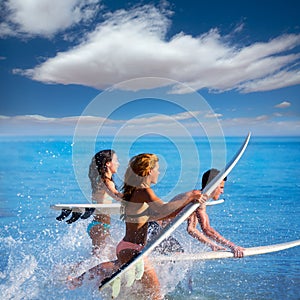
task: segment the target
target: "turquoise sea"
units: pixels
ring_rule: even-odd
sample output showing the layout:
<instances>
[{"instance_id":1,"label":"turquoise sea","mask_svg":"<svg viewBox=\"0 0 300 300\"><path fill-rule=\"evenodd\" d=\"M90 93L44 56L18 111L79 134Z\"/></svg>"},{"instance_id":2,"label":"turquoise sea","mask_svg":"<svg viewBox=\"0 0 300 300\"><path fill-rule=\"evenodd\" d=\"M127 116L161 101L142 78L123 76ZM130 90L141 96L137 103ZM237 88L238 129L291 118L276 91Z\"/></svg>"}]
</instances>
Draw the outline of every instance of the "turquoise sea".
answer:
<instances>
[{"instance_id":1,"label":"turquoise sea","mask_svg":"<svg viewBox=\"0 0 300 300\"><path fill-rule=\"evenodd\" d=\"M60 275L65 268L90 256L91 250L91 242L86 232L86 228L89 220L80 220L70 225L55 220L59 213L50 209L50 204L63 203L87 203L89 187L87 175L88 164L85 160L85 141L80 146L83 168L78 171L74 157L74 145L72 137L0 137L0 256L0 299L107 299L105 294L99 293L96 282L85 282L83 286L74 290L69 290L67 286L61 279ZM229 176L225 188L225 203L208 208L212 226L227 238L241 246L252 247L284 242L300 239L300 137L259 137L253 136L243 157ZM240 259L229 259L212 261L174 264L166 270L158 267L157 271L162 279L161 283L166 299L199 299L208 300L229 299L234 300L253 299L300 299L300 246L279 252ZM221 167L224 155L228 159L237 151L244 137L226 137L219 145L225 152L212 154L211 146L207 138L195 138L192 143L183 139L167 139L163 137L150 137L134 140L126 139L117 143L108 137L95 141L95 152L112 146L119 153L121 165L116 182L120 185L129 156L142 152L153 152L159 154L161 165L161 180L154 188L157 194L166 201L175 193L194 188L200 188L199 179L202 173L211 167ZM186 252L200 252L210 250L186 234L184 223L174 234L184 246ZM122 238L124 231L124 224L115 216L112 221L112 248ZM199 153L198 159L194 154L196 148ZM107 251L102 253L105 261ZM128 299L132 299L128 291Z\"/></svg>"}]
</instances>

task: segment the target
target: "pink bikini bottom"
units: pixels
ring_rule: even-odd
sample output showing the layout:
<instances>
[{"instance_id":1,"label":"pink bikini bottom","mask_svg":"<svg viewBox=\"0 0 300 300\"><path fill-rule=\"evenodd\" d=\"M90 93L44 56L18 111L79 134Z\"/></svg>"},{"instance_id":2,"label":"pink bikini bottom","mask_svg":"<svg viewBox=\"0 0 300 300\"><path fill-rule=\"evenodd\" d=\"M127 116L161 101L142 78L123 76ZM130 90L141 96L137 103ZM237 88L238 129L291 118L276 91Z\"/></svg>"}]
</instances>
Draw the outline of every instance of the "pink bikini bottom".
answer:
<instances>
[{"instance_id":1,"label":"pink bikini bottom","mask_svg":"<svg viewBox=\"0 0 300 300\"><path fill-rule=\"evenodd\" d=\"M144 247L144 246L137 244L129 242L122 240L121 240L117 246L116 251L117 254L121 253L119 252L126 249L130 249L135 250L140 252Z\"/></svg>"}]
</instances>

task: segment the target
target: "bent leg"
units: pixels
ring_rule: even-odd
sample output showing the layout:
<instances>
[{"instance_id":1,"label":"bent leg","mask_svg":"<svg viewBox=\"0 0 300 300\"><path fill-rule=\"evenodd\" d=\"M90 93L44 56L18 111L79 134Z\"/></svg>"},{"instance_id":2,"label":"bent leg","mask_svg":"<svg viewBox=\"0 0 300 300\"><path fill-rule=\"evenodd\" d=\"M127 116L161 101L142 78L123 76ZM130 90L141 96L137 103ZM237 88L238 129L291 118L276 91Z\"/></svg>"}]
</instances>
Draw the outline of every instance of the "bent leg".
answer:
<instances>
[{"instance_id":1,"label":"bent leg","mask_svg":"<svg viewBox=\"0 0 300 300\"><path fill-rule=\"evenodd\" d=\"M99 257L100 255L101 250L105 247L106 243L106 239L110 234L108 229L103 228L103 225L96 225L92 227L89 233L90 236L92 240L93 250L93 254Z\"/></svg>"},{"instance_id":2,"label":"bent leg","mask_svg":"<svg viewBox=\"0 0 300 300\"><path fill-rule=\"evenodd\" d=\"M112 261L104 262L92 268L88 271L90 280L91 279L94 279L95 277L99 277L101 281L102 280L110 276L120 267L118 260L114 260L116 261Z\"/></svg>"},{"instance_id":3,"label":"bent leg","mask_svg":"<svg viewBox=\"0 0 300 300\"><path fill-rule=\"evenodd\" d=\"M145 289L144 291L146 298L146 299L159 300L163 299L163 297L161 294L160 283L154 268L151 264L147 258L144 258L145 269L144 274L141 280L143 285Z\"/></svg>"},{"instance_id":4,"label":"bent leg","mask_svg":"<svg viewBox=\"0 0 300 300\"><path fill-rule=\"evenodd\" d=\"M151 264L146 257L145 259L144 257L144 273L141 279L144 288L142 300L143 299L160 300L164 298L161 295L160 288L160 284L156 273L153 266ZM123 248L122 250L118 251L117 252L118 262L119 260L120 265L127 263L133 257L137 255L140 251L132 249L127 249Z\"/></svg>"}]
</instances>

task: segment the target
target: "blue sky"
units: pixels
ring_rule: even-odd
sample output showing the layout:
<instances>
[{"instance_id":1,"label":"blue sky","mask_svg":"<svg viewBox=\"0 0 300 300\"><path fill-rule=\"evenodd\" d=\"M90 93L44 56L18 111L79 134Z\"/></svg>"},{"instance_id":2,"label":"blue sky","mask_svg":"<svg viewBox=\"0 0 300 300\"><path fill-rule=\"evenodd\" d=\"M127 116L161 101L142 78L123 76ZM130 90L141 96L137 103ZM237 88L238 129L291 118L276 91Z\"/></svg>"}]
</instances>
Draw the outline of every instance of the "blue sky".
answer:
<instances>
[{"instance_id":1,"label":"blue sky","mask_svg":"<svg viewBox=\"0 0 300 300\"><path fill-rule=\"evenodd\" d=\"M168 92L184 98L193 91L202 95L212 110L199 112L202 107L193 106L194 112L204 119L214 114L226 135L244 135L250 130L256 135L300 135L300 50L299 1L130 1L125 4L120 1L70 0L40 0L35 2L26 0L1 1L0 50L1 99L0 104L0 135L65 134L72 135L79 116L85 113L87 107L99 93L116 86L126 93L168 87ZM141 129L147 121L147 127L162 127L169 123L170 117L183 123L185 127L195 126L184 110L164 101L137 101L118 108L112 101L101 98L97 110L92 112L93 121L86 115L86 127L105 119L107 124L105 134L113 134L126 124ZM134 80L143 77L165 78L169 80L153 82ZM113 107L113 114L108 116L103 113L103 106L109 111ZM147 113L158 114L160 119L151 117L145 120ZM170 128L169 135L176 135L177 131ZM117 85L128 80L131 84Z\"/></svg>"}]
</instances>

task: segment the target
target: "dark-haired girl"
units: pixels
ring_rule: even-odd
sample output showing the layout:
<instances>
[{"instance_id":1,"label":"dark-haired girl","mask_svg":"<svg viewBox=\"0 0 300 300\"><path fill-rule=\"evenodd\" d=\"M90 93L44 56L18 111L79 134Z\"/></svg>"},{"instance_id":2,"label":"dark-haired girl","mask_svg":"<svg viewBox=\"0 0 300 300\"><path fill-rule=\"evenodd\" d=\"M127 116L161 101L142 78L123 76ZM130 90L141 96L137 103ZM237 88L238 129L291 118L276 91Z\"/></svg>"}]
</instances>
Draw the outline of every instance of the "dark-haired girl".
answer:
<instances>
[{"instance_id":1,"label":"dark-haired girl","mask_svg":"<svg viewBox=\"0 0 300 300\"><path fill-rule=\"evenodd\" d=\"M122 194L117 190L112 176L117 172L119 165L118 157L114 150L109 149L107 150L102 150L95 154L89 167L89 178L91 183L92 193L92 199L93 203L102 204L111 204L113 200L121 201ZM97 214L88 226L87 231L92 240L93 248L93 254L98 255L100 254L100 249L104 248L106 238L110 235L109 231L111 222L110 215L104 214Z\"/></svg>"}]
</instances>

